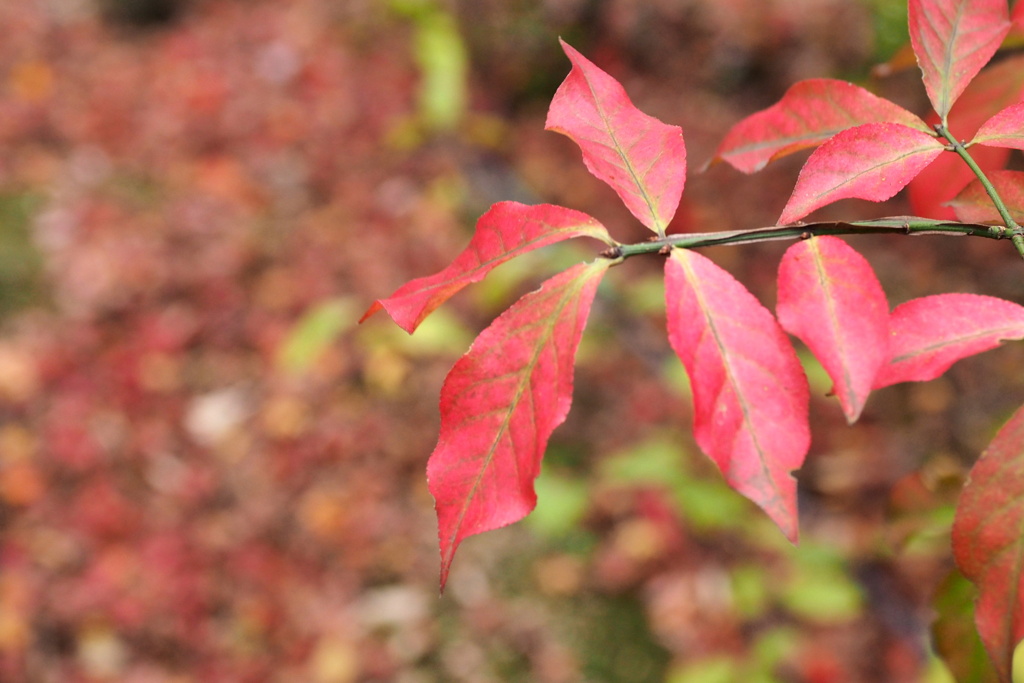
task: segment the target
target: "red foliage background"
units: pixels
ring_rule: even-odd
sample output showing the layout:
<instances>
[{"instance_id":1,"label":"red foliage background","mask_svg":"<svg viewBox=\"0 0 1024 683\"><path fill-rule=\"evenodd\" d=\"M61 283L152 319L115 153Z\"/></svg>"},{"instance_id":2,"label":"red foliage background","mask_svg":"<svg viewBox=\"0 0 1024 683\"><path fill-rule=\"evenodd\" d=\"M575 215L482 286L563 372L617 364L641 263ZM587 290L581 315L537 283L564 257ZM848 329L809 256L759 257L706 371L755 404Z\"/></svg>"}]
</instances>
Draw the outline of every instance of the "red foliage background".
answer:
<instances>
[{"instance_id":1,"label":"red foliage background","mask_svg":"<svg viewBox=\"0 0 1024 683\"><path fill-rule=\"evenodd\" d=\"M142 29L117 21L84 2L0 2L0 392L0 681L127 681L652 681L730 666L738 677L765 670L781 681L911 681L928 666L928 602L952 563L928 526L995 425L1024 395L1009 368L1022 354L1010 349L926 388L904 387L872 398L858 427L846 429L838 410L819 411L812 457L801 474L804 554L797 556L753 509L736 504L692 446L688 403L648 287L661 265L628 263L598 303L581 350L573 414L554 435L547 461L555 475L539 495L566 505L582 496L570 528L557 527L558 513L466 543L443 600L437 598L436 526L423 472L437 429L436 397L444 374L469 339L518 294L550 274L542 258L450 303L446 327L410 342L382 319L351 329L364 307L411 277L437 271L468 242L473 221L495 200L561 203L596 215L622 239L646 237L613 194L587 175L572 144L542 130L547 102L568 69L555 37L560 33L623 82L637 106L684 129L693 165L710 156L730 123L776 100L794 80L864 69L871 59L871 16L860 4L840 2L499 2L435 3L457 19L470 56L469 106L456 130L432 133L417 108L416 15L374 0L192 0L171 21ZM1020 298L1006 272L1014 258L987 246L891 242L860 247L876 265L894 304L918 294L960 289ZM692 179L674 229L769 225L788 197L798 162L748 179L720 166ZM280 355L303 315L326 301L339 305L344 333L296 372ZM782 246L711 252L757 291L769 292ZM666 443L678 449L678 469L652 475L630 473L621 453L654 457ZM800 602L822 576L846 582L850 605ZM898 211L841 205L863 217ZM900 102L923 112L924 90ZM996 277L979 283L976 262Z\"/></svg>"}]
</instances>

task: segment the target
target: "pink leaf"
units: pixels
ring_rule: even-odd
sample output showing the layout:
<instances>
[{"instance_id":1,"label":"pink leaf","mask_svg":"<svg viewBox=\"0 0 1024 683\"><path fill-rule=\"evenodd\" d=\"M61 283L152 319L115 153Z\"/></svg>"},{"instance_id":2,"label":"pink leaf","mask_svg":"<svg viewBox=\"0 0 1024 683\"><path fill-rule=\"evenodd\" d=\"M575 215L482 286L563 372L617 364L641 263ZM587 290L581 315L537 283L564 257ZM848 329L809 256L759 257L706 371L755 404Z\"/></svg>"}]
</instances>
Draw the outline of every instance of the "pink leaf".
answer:
<instances>
[{"instance_id":1,"label":"pink leaf","mask_svg":"<svg viewBox=\"0 0 1024 683\"><path fill-rule=\"evenodd\" d=\"M944 122L951 107L970 82L992 57L1009 31L1010 27L1007 0L909 0L908 11L911 42L923 74L924 82L931 104Z\"/></svg>"},{"instance_id":2,"label":"pink leaf","mask_svg":"<svg viewBox=\"0 0 1024 683\"><path fill-rule=\"evenodd\" d=\"M878 371L886 363L889 326L889 310L884 292L870 264L858 253L839 238L824 236L799 242L788 249L779 267L777 315L782 328L803 341L819 360L833 381L834 390L849 423L856 421L872 388L872 383Z\"/></svg>"},{"instance_id":3,"label":"pink leaf","mask_svg":"<svg viewBox=\"0 0 1024 683\"><path fill-rule=\"evenodd\" d=\"M802 169L793 193L780 218L780 224L792 223L816 209L843 198L857 198L883 202L892 197L944 150L943 144L933 136L900 124L884 123L868 123L843 131L827 141L810 156Z\"/></svg>"},{"instance_id":4,"label":"pink leaf","mask_svg":"<svg viewBox=\"0 0 1024 683\"><path fill-rule=\"evenodd\" d=\"M944 154L939 156L918 174L908 186L908 196L915 215L938 219L952 220L957 216L948 204L976 177L971 169L956 154ZM978 147L971 150L971 155L982 170L989 173L1004 167L1010 154L1009 150L994 148Z\"/></svg>"},{"instance_id":5,"label":"pink leaf","mask_svg":"<svg viewBox=\"0 0 1024 683\"><path fill-rule=\"evenodd\" d=\"M610 185L637 219L658 234L662 234L677 210L685 182L686 168L686 153L681 127L667 125L640 111L633 105L622 86L612 77L594 65L562 40L562 47L574 66L555 94L548 113L546 128L567 135L580 146L586 166L592 174Z\"/></svg>"},{"instance_id":6,"label":"pink leaf","mask_svg":"<svg viewBox=\"0 0 1024 683\"><path fill-rule=\"evenodd\" d=\"M1002 224L1003 220L980 181L976 179L948 204L954 208L958 220L969 223L989 223ZM990 171L986 175L1003 200L1013 219L1019 223L1024 223L1024 171Z\"/></svg>"},{"instance_id":7,"label":"pink leaf","mask_svg":"<svg viewBox=\"0 0 1024 683\"><path fill-rule=\"evenodd\" d=\"M689 250L675 250L666 263L666 295L669 341L690 376L694 400L694 436L700 448L718 465L730 486L760 506L794 543L798 536L795 481L790 473L802 464L810 443L808 420L809 391L804 373L787 337L773 317L740 282L705 257Z\"/></svg>"},{"instance_id":8,"label":"pink leaf","mask_svg":"<svg viewBox=\"0 0 1024 683\"><path fill-rule=\"evenodd\" d=\"M1024 150L1024 103L1017 103L1000 111L982 125L971 142L993 147L1007 148Z\"/></svg>"},{"instance_id":9,"label":"pink leaf","mask_svg":"<svg viewBox=\"0 0 1024 683\"><path fill-rule=\"evenodd\" d=\"M969 139L985 121L1003 109L1024 99L1024 55L1015 55L1007 58L983 70L969 85L950 113L949 122L950 130L962 139Z\"/></svg>"},{"instance_id":10,"label":"pink leaf","mask_svg":"<svg viewBox=\"0 0 1024 683\"><path fill-rule=\"evenodd\" d=\"M611 245L615 243L601 224L586 214L559 206L545 204L532 206L508 201L494 204L478 221L475 233L469 244L446 269L431 276L415 279L402 286L389 297L375 302L362 317L361 323L383 307L397 324L410 333L435 309L467 285L481 280L494 268L516 256L550 244L580 236L592 237Z\"/></svg>"},{"instance_id":11,"label":"pink leaf","mask_svg":"<svg viewBox=\"0 0 1024 683\"><path fill-rule=\"evenodd\" d=\"M1024 339L1024 307L1012 302L994 297L961 293L928 296L912 300L896 307L890 317L889 361L874 380L875 389L906 381L926 381L940 377L955 361L998 347L1003 340Z\"/></svg>"},{"instance_id":12,"label":"pink leaf","mask_svg":"<svg viewBox=\"0 0 1024 683\"><path fill-rule=\"evenodd\" d=\"M1006 59L985 69L971 82L948 115L949 130L959 138L965 140L971 139L984 122L999 111L1020 100L1024 86L1024 55ZM976 176L956 154L945 154L938 157L910 184L908 194L915 214L942 219L952 219L955 213L944 205L954 198ZM1010 152L1001 148L978 147L970 151L976 162L986 172L1004 168ZM932 124L940 122L936 114L926 120Z\"/></svg>"},{"instance_id":13,"label":"pink leaf","mask_svg":"<svg viewBox=\"0 0 1024 683\"><path fill-rule=\"evenodd\" d=\"M478 336L469 352L456 363L445 380L441 395L441 423L439 441L426 466L429 488L436 501L441 555L441 588L445 584L454 554L463 538L517 522L535 508L536 498L533 486L549 436L565 419L571 405L575 354L598 284L612 261L601 259L592 264L579 264L546 281L540 289L521 298Z\"/></svg>"},{"instance_id":14,"label":"pink leaf","mask_svg":"<svg viewBox=\"0 0 1024 683\"><path fill-rule=\"evenodd\" d=\"M907 110L860 87L847 82L830 79L811 79L798 82L789 89L778 103L741 121L731 129L717 150L715 158L726 161L742 172L751 173L761 169L770 162L799 150L818 145L839 132L861 124L875 122L889 122L898 123L930 133L931 129L922 119Z\"/></svg>"},{"instance_id":15,"label":"pink leaf","mask_svg":"<svg viewBox=\"0 0 1024 683\"><path fill-rule=\"evenodd\" d=\"M978 587L979 593L975 609L975 619L979 634L1002 681L1010 681L1014 648L1024 637L1024 538L1021 531L1024 526L1024 409L1019 409L1003 427L972 469L958 501L952 532L954 557L963 574Z\"/></svg>"}]
</instances>

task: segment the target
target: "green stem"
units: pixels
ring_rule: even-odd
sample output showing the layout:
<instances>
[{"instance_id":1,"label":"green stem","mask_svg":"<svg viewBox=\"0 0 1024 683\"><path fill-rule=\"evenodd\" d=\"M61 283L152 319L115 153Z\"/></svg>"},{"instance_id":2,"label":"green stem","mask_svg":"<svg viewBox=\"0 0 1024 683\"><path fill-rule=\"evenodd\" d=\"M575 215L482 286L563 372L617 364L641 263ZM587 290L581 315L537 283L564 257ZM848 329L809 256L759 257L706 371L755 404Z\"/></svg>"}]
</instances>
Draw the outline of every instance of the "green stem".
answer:
<instances>
[{"instance_id":1,"label":"green stem","mask_svg":"<svg viewBox=\"0 0 1024 683\"><path fill-rule=\"evenodd\" d=\"M733 231L674 234L635 244L618 245L602 253L605 258L620 259L641 254L660 252L675 247L690 249L713 246L745 244L778 240L801 239L824 235L885 234L919 235L926 234L968 235L999 240L1011 236L1010 231L1000 226L991 226L912 217L895 217L891 218L849 222L822 222L770 227ZM1019 235L1013 234L1015 244Z\"/></svg>"},{"instance_id":2,"label":"green stem","mask_svg":"<svg viewBox=\"0 0 1024 683\"><path fill-rule=\"evenodd\" d=\"M1012 236L1012 241L1019 254L1024 258L1024 238L1021 227L1015 222L997 190L967 150L964 144L951 134L947 127L938 123L935 127L936 132L947 140L951 145L952 150L960 156L979 180L1001 217Z\"/></svg>"}]
</instances>

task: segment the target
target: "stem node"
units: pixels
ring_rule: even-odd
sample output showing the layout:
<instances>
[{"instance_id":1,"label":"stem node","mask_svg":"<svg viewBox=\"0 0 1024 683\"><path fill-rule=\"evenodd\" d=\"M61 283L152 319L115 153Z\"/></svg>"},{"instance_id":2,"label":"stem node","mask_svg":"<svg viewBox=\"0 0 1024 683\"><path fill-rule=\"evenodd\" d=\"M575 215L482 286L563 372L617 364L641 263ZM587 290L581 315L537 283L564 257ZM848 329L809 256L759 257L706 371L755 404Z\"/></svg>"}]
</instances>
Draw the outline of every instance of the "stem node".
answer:
<instances>
[{"instance_id":1,"label":"stem node","mask_svg":"<svg viewBox=\"0 0 1024 683\"><path fill-rule=\"evenodd\" d=\"M952 150L958 154L968 166L978 179L989 196L1007 228L1015 230L1019 227L1010 214L1005 204L992 183L967 150L964 144L951 134L947 127L942 124L938 124L934 127L938 134L952 144ZM1018 245L1018 250L1024 255L1024 247ZM1024 238L1020 242L1024 246ZM1015 238L1015 246L1018 243Z\"/></svg>"}]
</instances>

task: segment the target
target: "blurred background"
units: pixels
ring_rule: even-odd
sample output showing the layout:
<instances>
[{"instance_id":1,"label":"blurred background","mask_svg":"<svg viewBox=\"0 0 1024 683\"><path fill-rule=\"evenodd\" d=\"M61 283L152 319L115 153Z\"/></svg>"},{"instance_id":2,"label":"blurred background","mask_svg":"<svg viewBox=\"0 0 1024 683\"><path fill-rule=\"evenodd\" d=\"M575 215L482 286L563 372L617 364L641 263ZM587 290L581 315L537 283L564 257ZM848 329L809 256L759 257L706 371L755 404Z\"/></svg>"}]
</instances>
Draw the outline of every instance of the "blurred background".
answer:
<instances>
[{"instance_id":1,"label":"blurred background","mask_svg":"<svg viewBox=\"0 0 1024 683\"><path fill-rule=\"evenodd\" d=\"M798 78L829 76L856 80L922 114L927 103L915 68L872 79L872 69L906 43L905 5L901 0L40 0L0 4L0 680L14 682L439 682L822 683L987 680L971 619L971 590L951 568L948 533L955 497L968 467L1024 396L1021 348L1013 346L962 362L940 381L878 391L858 424L847 428L821 370L804 354L812 385L814 445L800 478L802 545L794 549L765 517L731 490L692 443L688 381L665 341L660 258L633 258L606 277L580 350L573 411L552 439L538 487L539 509L524 522L463 543L444 596L439 598L436 526L423 468L437 438L439 389L448 368L495 315L552 273L601 251L598 243L563 244L510 262L436 312L411 339L381 314L359 327L354 323L373 300L446 265L468 241L476 218L499 199L558 203L593 214L623 243L647 237L610 190L588 175L572 142L542 130L547 104L570 67L556 40L561 36L622 82L639 108L685 130L691 174L674 230L740 229L774 224L804 158L793 157L749 179L721 164L697 174L732 122L775 102ZM932 292L971 291L1023 300L1019 261L1001 242L888 237L848 240L870 258L893 304ZM785 243L707 251L772 306L775 271ZM885 205L843 201L819 215L863 218L910 212L899 198Z\"/></svg>"}]
</instances>

